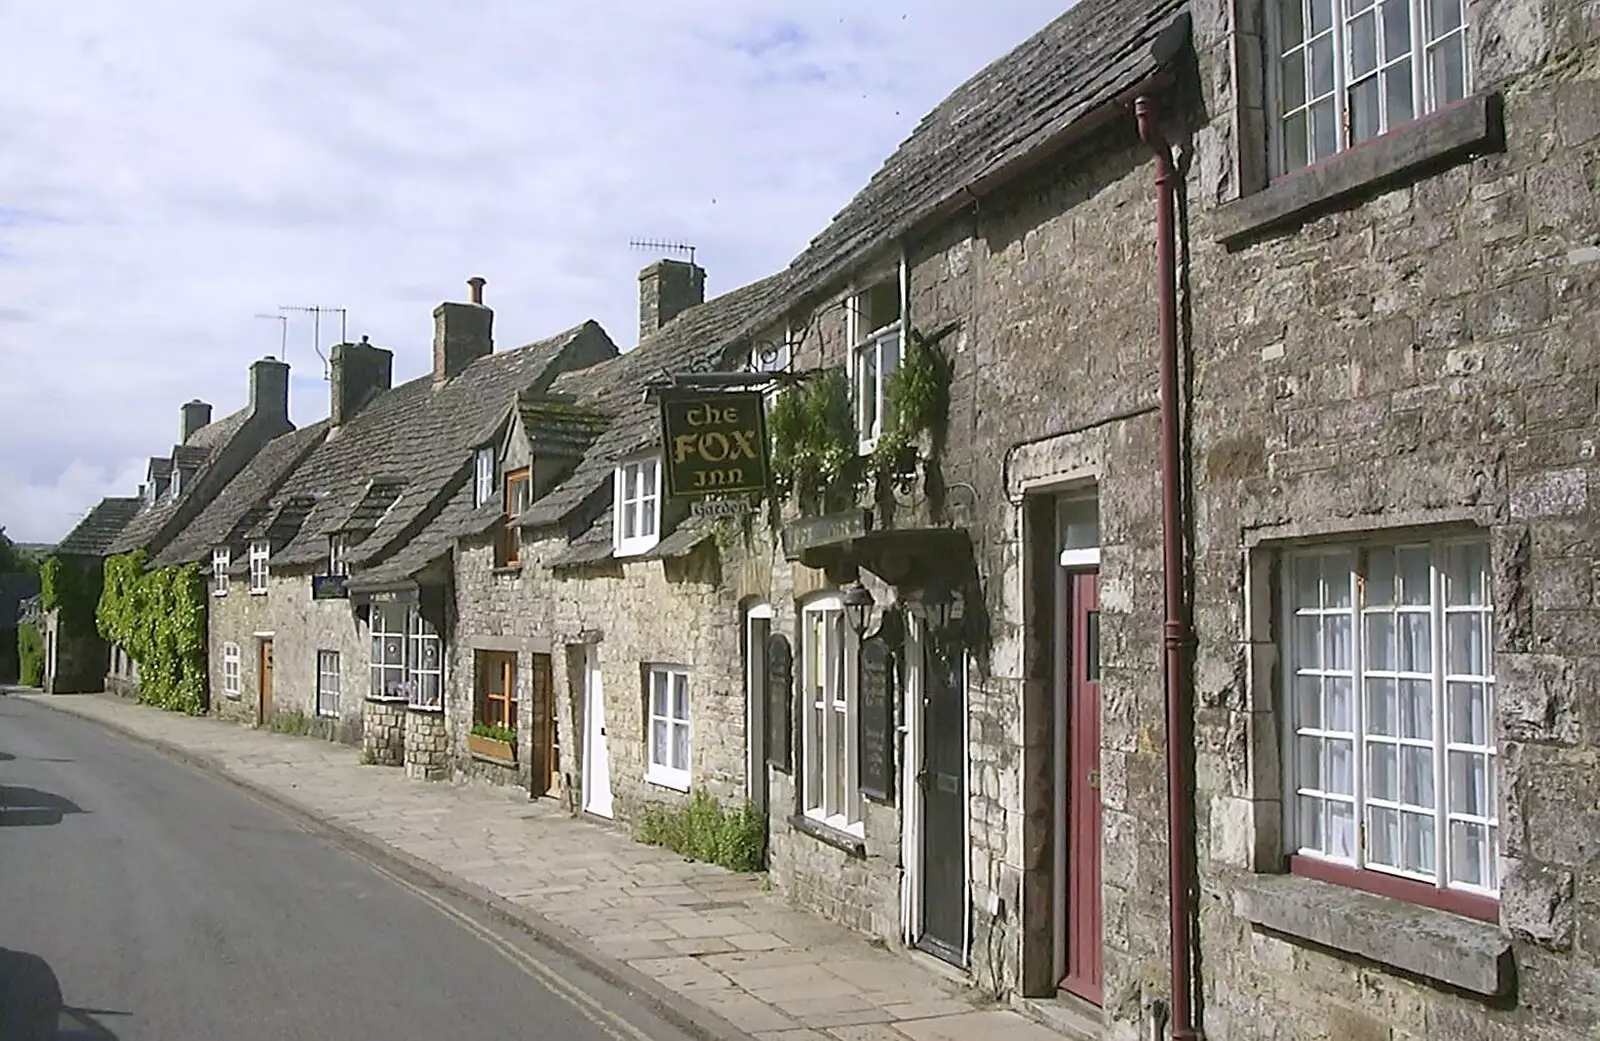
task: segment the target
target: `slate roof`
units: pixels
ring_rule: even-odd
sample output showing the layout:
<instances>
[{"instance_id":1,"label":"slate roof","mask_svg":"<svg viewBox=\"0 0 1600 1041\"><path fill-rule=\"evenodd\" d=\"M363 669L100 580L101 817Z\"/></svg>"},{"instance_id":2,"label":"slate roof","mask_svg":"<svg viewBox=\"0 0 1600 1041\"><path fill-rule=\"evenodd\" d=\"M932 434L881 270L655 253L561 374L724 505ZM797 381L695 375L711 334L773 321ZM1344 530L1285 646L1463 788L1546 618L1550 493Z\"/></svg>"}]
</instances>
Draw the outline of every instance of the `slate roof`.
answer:
<instances>
[{"instance_id":1,"label":"slate roof","mask_svg":"<svg viewBox=\"0 0 1600 1041\"><path fill-rule=\"evenodd\" d=\"M277 490L290 473L322 440L328 429L326 420L283 434L267 443L201 512L152 560L157 566L207 560L214 547L228 546L236 551L245 531L258 522L265 511L260 505Z\"/></svg>"},{"instance_id":2,"label":"slate roof","mask_svg":"<svg viewBox=\"0 0 1600 1041\"><path fill-rule=\"evenodd\" d=\"M473 490L466 464L447 483L451 495L439 513L419 534L390 557L362 570L348 581L347 587L358 591L375 589L405 582L437 560L451 553L457 536L463 534L470 518L479 511L472 506Z\"/></svg>"},{"instance_id":3,"label":"slate roof","mask_svg":"<svg viewBox=\"0 0 1600 1041\"><path fill-rule=\"evenodd\" d=\"M544 526L562 522L607 483L618 460L654 445L659 439L658 411L644 402L644 383L666 372L708 371L725 367L732 349L765 325L787 295L789 276L780 273L731 291L681 313L661 329L645 338L635 349L616 358L557 378L552 390L573 395L582 404L611 418L608 426L596 439L577 467L564 481L532 504L522 515L522 526Z\"/></svg>"},{"instance_id":4,"label":"slate roof","mask_svg":"<svg viewBox=\"0 0 1600 1041\"><path fill-rule=\"evenodd\" d=\"M193 445L179 445L174 447L170 464L186 471L193 471L205 462L209 454L209 448Z\"/></svg>"},{"instance_id":5,"label":"slate roof","mask_svg":"<svg viewBox=\"0 0 1600 1041\"><path fill-rule=\"evenodd\" d=\"M1188 0L1081 0L1045 28L971 77L926 116L862 189L789 266L799 289L809 292L918 223L934 211L959 199L967 188L1031 152L1046 141L1159 71L1149 49L1158 34L1188 9Z\"/></svg>"},{"instance_id":6,"label":"slate roof","mask_svg":"<svg viewBox=\"0 0 1600 1041\"><path fill-rule=\"evenodd\" d=\"M227 444L249 420L252 408L248 405L242 409L196 429L185 442L186 446L211 449Z\"/></svg>"},{"instance_id":7,"label":"slate roof","mask_svg":"<svg viewBox=\"0 0 1600 1041\"><path fill-rule=\"evenodd\" d=\"M604 413L577 405L568 397L523 394L519 397L517 408L523 431L535 456L581 456L605 429L609 421Z\"/></svg>"},{"instance_id":8,"label":"slate roof","mask_svg":"<svg viewBox=\"0 0 1600 1041\"><path fill-rule=\"evenodd\" d=\"M408 538L443 505L453 487L452 482L470 462L470 451L487 440L507 421L517 393L530 388L541 388L550 380L549 366L595 323L587 322L548 339L478 359L443 386L434 388L431 372L378 395L349 421L333 431L293 474L278 494L283 497L302 495L315 497L315 503L294 537L274 552L273 566L297 567L314 564L326 555L326 537L359 509L372 477L404 475L407 482L366 539L349 547L349 562L356 567L379 558L397 540Z\"/></svg>"},{"instance_id":9,"label":"slate roof","mask_svg":"<svg viewBox=\"0 0 1600 1041\"><path fill-rule=\"evenodd\" d=\"M163 481L171 476L173 467L171 459L166 457L150 457L147 469L147 475L150 480Z\"/></svg>"},{"instance_id":10,"label":"slate roof","mask_svg":"<svg viewBox=\"0 0 1600 1041\"><path fill-rule=\"evenodd\" d=\"M101 500L57 545L54 552L61 555L106 556L110 546L138 512L143 503L139 497L109 497Z\"/></svg>"}]
</instances>

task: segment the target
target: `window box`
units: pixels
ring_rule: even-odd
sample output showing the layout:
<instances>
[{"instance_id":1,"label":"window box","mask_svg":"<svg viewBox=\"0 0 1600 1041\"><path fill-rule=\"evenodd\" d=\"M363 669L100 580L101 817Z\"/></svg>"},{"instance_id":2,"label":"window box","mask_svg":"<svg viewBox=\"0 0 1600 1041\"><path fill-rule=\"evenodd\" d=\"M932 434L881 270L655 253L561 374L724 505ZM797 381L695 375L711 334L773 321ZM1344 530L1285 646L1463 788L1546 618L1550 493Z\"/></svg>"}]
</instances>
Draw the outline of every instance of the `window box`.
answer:
<instances>
[{"instance_id":1,"label":"window box","mask_svg":"<svg viewBox=\"0 0 1600 1041\"><path fill-rule=\"evenodd\" d=\"M516 765L516 753L515 732L503 727L496 727L480 724L474 726L468 736L468 750L472 755L504 765Z\"/></svg>"}]
</instances>

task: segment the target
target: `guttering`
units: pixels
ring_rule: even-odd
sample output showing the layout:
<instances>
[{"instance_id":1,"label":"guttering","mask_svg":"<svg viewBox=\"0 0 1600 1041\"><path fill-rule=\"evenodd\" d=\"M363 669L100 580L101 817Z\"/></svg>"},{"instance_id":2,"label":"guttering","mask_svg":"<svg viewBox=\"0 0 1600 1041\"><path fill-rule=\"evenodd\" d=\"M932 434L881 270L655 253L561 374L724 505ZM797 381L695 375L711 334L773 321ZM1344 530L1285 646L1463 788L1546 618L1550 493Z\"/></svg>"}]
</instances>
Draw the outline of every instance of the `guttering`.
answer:
<instances>
[{"instance_id":1,"label":"guttering","mask_svg":"<svg viewBox=\"0 0 1600 1041\"><path fill-rule=\"evenodd\" d=\"M1142 94L1133 101L1140 137L1156 155L1156 233L1161 445L1160 458L1165 599L1164 638L1164 665L1168 815L1171 1038L1175 1041L1197 1041L1201 1036L1194 1023L1193 980L1193 944L1190 927L1194 830L1190 803L1191 751L1193 745L1192 700L1185 659L1192 636L1185 587L1180 480L1176 236L1175 198L1177 179L1172 149L1158 126L1159 105L1154 94Z\"/></svg>"}]
</instances>

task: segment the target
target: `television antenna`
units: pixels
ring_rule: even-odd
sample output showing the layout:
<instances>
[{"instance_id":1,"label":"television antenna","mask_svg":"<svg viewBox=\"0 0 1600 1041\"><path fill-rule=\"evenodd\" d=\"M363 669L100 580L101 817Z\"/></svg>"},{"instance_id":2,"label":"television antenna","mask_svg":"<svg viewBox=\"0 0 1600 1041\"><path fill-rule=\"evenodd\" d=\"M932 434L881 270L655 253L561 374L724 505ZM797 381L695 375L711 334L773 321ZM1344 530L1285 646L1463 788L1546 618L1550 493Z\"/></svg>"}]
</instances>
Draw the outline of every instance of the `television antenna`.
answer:
<instances>
[{"instance_id":1,"label":"television antenna","mask_svg":"<svg viewBox=\"0 0 1600 1041\"><path fill-rule=\"evenodd\" d=\"M695 245L652 240L631 239L630 244L631 248L642 250L656 250L681 254L687 254L688 261L693 265L696 249Z\"/></svg>"},{"instance_id":2,"label":"television antenna","mask_svg":"<svg viewBox=\"0 0 1600 1041\"><path fill-rule=\"evenodd\" d=\"M293 306L285 305L278 308L279 312L290 311L312 314L313 320L313 349L324 365L324 380L330 379L328 358L322 352L320 346L320 320L323 313L338 313L340 322L340 342L346 342L347 310L344 308L313 306Z\"/></svg>"},{"instance_id":3,"label":"television antenna","mask_svg":"<svg viewBox=\"0 0 1600 1041\"><path fill-rule=\"evenodd\" d=\"M287 361L287 342L288 320L287 316L282 314L268 314L258 313L253 316L258 319L272 320L280 323L280 351L279 356L280 360Z\"/></svg>"}]
</instances>

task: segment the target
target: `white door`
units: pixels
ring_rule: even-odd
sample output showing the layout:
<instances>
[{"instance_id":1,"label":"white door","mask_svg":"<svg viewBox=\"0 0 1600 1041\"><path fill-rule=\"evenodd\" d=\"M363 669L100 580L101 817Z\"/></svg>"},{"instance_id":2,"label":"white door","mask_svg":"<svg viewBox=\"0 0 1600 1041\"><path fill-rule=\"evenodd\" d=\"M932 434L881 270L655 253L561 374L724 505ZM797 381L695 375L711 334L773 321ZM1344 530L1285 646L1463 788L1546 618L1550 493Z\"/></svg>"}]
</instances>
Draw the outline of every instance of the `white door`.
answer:
<instances>
[{"instance_id":1,"label":"white door","mask_svg":"<svg viewBox=\"0 0 1600 1041\"><path fill-rule=\"evenodd\" d=\"M613 817L613 802L605 727L605 711L603 689L597 646L591 644L586 647L585 674L585 706L583 788L584 811L609 819Z\"/></svg>"},{"instance_id":2,"label":"white door","mask_svg":"<svg viewBox=\"0 0 1600 1041\"><path fill-rule=\"evenodd\" d=\"M770 633L773 610L765 603L751 606L746 614L745 656L747 716L746 721L746 795L758 812L765 813L767 809L766 722L767 677L766 641Z\"/></svg>"}]
</instances>

